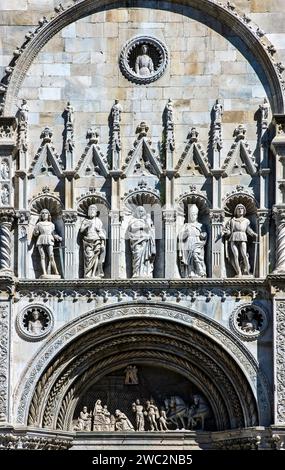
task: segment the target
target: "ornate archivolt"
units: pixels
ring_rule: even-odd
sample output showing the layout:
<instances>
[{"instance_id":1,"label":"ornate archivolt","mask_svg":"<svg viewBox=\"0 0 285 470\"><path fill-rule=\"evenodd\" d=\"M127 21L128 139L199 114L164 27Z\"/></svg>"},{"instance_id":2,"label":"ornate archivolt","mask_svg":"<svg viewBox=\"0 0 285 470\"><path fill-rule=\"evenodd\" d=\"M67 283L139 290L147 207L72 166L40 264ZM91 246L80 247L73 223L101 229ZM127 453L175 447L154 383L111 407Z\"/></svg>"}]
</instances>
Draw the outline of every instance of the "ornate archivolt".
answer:
<instances>
[{"instance_id":1,"label":"ornate archivolt","mask_svg":"<svg viewBox=\"0 0 285 470\"><path fill-rule=\"evenodd\" d=\"M268 424L271 419L270 393L265 379L256 362L240 341L227 330L216 322L188 309L148 302L148 304L124 304L92 311L78 318L55 334L40 350L24 372L19 384L14 401L17 406L17 422L62 429L68 427L78 399L78 390L110 372L132 361L136 363L156 362L163 366L179 370L181 374L195 380L197 385L208 395L219 428L226 428L228 418L230 427ZM260 401L256 405L256 395Z\"/></svg>"},{"instance_id":2,"label":"ornate archivolt","mask_svg":"<svg viewBox=\"0 0 285 470\"><path fill-rule=\"evenodd\" d=\"M284 113L284 80L283 76L284 66L275 58L276 50L266 37L264 32L252 22L250 18L238 10L232 2L221 2L217 0L174 0L171 4L171 11L183 12L187 16L187 10L181 7L186 5L204 13L206 18L214 18L226 25L242 40L242 47L248 49L255 59L256 63L261 64L269 90L269 98L273 113ZM2 81L0 88L2 96L2 107L3 115L8 116L13 115L15 102L21 85L30 66L37 55L43 47L52 37L66 26L73 22L89 15L103 10L116 8L129 7L129 3L125 1L101 0L76 0L71 4L55 7L55 13L49 20L45 17L40 19L38 27L33 31L27 33L25 42L13 52L14 56L6 70L6 74ZM146 0L136 0L132 2L132 7L153 8L153 2ZM162 4L161 9L170 9L169 4Z\"/></svg>"}]
</instances>

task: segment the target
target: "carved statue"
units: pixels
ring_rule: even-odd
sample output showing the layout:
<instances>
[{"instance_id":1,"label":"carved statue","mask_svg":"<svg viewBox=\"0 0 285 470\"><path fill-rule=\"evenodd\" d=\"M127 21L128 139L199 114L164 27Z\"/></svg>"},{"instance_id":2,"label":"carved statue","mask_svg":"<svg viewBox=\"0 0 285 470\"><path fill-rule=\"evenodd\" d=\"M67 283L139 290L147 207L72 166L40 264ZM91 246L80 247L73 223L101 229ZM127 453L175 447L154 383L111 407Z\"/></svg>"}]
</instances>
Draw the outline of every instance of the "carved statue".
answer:
<instances>
[{"instance_id":1,"label":"carved statue","mask_svg":"<svg viewBox=\"0 0 285 470\"><path fill-rule=\"evenodd\" d=\"M31 312L32 317L28 322L28 331L33 335L38 335L42 334L43 330L44 330L44 326L41 319L40 318L40 312L36 309Z\"/></svg>"},{"instance_id":2,"label":"carved statue","mask_svg":"<svg viewBox=\"0 0 285 470\"><path fill-rule=\"evenodd\" d=\"M139 383L137 374L138 370L136 366L128 365L125 371L125 383L126 385L133 384L131 385L136 385Z\"/></svg>"},{"instance_id":3,"label":"carved statue","mask_svg":"<svg viewBox=\"0 0 285 470\"><path fill-rule=\"evenodd\" d=\"M220 101L221 100L217 99L215 104L213 108L214 112L214 122L217 123L221 123L222 118L223 114L223 106Z\"/></svg>"},{"instance_id":4,"label":"carved statue","mask_svg":"<svg viewBox=\"0 0 285 470\"><path fill-rule=\"evenodd\" d=\"M103 228L102 221L97 217L98 211L97 206L92 204L88 209L88 219L83 220L80 231L82 233L87 232L83 240L84 262L84 278L100 278L104 277L103 266L105 255L106 234Z\"/></svg>"},{"instance_id":5,"label":"carved statue","mask_svg":"<svg viewBox=\"0 0 285 470\"><path fill-rule=\"evenodd\" d=\"M250 267L247 250L247 235L257 239L257 235L250 227L250 221L245 217L246 209L243 204L239 204L235 207L234 216L226 225L224 229L224 234L226 239L229 239L231 252L229 254L227 247L227 240L226 241L226 258L228 258L234 269L237 277L241 277L243 275L249 275L250 271Z\"/></svg>"},{"instance_id":6,"label":"carved statue","mask_svg":"<svg viewBox=\"0 0 285 470\"><path fill-rule=\"evenodd\" d=\"M158 421L159 419L159 413L158 409L153 400L153 399L146 401L146 409L145 414L148 418L151 430L152 431L158 431L157 419Z\"/></svg>"},{"instance_id":7,"label":"carved statue","mask_svg":"<svg viewBox=\"0 0 285 470\"><path fill-rule=\"evenodd\" d=\"M70 102L68 101L65 109L66 115L66 120L67 124L69 124L73 125L74 123L74 109Z\"/></svg>"},{"instance_id":8,"label":"carved statue","mask_svg":"<svg viewBox=\"0 0 285 470\"><path fill-rule=\"evenodd\" d=\"M209 407L202 396L197 394L193 396L193 405L191 405L189 409L188 424L189 429L192 429L198 426L198 422L200 422L200 426L202 431L204 430L205 419L207 418L210 412L210 408Z\"/></svg>"},{"instance_id":9,"label":"carved statue","mask_svg":"<svg viewBox=\"0 0 285 470\"><path fill-rule=\"evenodd\" d=\"M5 185L3 185L1 191L1 201L2 205L9 205L9 188Z\"/></svg>"},{"instance_id":10,"label":"carved statue","mask_svg":"<svg viewBox=\"0 0 285 470\"><path fill-rule=\"evenodd\" d=\"M21 122L27 123L28 121L28 114L29 110L28 108L27 101L24 99L23 99L20 107L18 107L19 111L18 114L20 123Z\"/></svg>"},{"instance_id":11,"label":"carved statue","mask_svg":"<svg viewBox=\"0 0 285 470\"><path fill-rule=\"evenodd\" d=\"M117 409L115 412L115 430L118 431L134 431L134 428L130 421L124 413Z\"/></svg>"},{"instance_id":12,"label":"carved statue","mask_svg":"<svg viewBox=\"0 0 285 470\"><path fill-rule=\"evenodd\" d=\"M166 431L168 430L167 421L167 417L166 412L164 408L161 408L160 412L159 423L159 427L161 431Z\"/></svg>"},{"instance_id":13,"label":"carved statue","mask_svg":"<svg viewBox=\"0 0 285 470\"><path fill-rule=\"evenodd\" d=\"M203 230L202 224L197 221L199 210L195 204L190 204L188 212L188 223L185 223L180 234L179 233L178 240L179 258L182 277L206 277L206 267L204 259L204 247L206 243L207 235L206 231Z\"/></svg>"},{"instance_id":14,"label":"carved statue","mask_svg":"<svg viewBox=\"0 0 285 470\"><path fill-rule=\"evenodd\" d=\"M241 327L245 332L249 332L250 333L255 332L259 330L259 327L258 320L254 319L255 315L254 311L250 310L248 310L245 314L245 316L242 321L241 323Z\"/></svg>"},{"instance_id":15,"label":"carved statue","mask_svg":"<svg viewBox=\"0 0 285 470\"><path fill-rule=\"evenodd\" d=\"M93 430L96 431L108 431L110 430L111 422L111 417L106 405L105 404L103 408L100 398L95 403L93 414Z\"/></svg>"},{"instance_id":16,"label":"carved statue","mask_svg":"<svg viewBox=\"0 0 285 470\"><path fill-rule=\"evenodd\" d=\"M263 104L259 105L259 107L261 115L261 119L262 121L266 121L268 119L269 115L269 107L270 107L268 102L266 98L264 98Z\"/></svg>"},{"instance_id":17,"label":"carved statue","mask_svg":"<svg viewBox=\"0 0 285 470\"><path fill-rule=\"evenodd\" d=\"M91 431L91 415L87 410L87 406L84 406L82 411L80 413L77 424L74 428L75 431Z\"/></svg>"},{"instance_id":18,"label":"carved statue","mask_svg":"<svg viewBox=\"0 0 285 470\"><path fill-rule=\"evenodd\" d=\"M153 274L154 262L156 252L155 239L155 228L154 228L150 217L142 206L138 206L133 217L130 222L127 231L127 235L130 241L130 245L132 254L132 266L133 270L132 275L133 278L151 278Z\"/></svg>"},{"instance_id":19,"label":"carved statue","mask_svg":"<svg viewBox=\"0 0 285 470\"><path fill-rule=\"evenodd\" d=\"M139 399L137 399L135 403L132 404L132 409L136 415L136 431L144 431L144 408L141 404Z\"/></svg>"},{"instance_id":20,"label":"carved statue","mask_svg":"<svg viewBox=\"0 0 285 470\"><path fill-rule=\"evenodd\" d=\"M146 45L142 45L141 50L141 55L138 55L135 65L135 71L138 75L143 76L147 76L151 75L154 71L154 65L152 60L148 54L148 46Z\"/></svg>"},{"instance_id":21,"label":"carved statue","mask_svg":"<svg viewBox=\"0 0 285 470\"><path fill-rule=\"evenodd\" d=\"M55 241L61 241L62 239L59 235L55 233L55 225L51 221L51 216L49 210L43 209L40 214L40 221L36 225L34 229L33 236L38 237L36 244L40 254L41 262L41 266L43 274L42 277L50 277L52 270L55 276L59 276L58 270L55 262L53 249ZM48 256L48 267L46 270L46 259L45 248Z\"/></svg>"},{"instance_id":22,"label":"carved statue","mask_svg":"<svg viewBox=\"0 0 285 470\"><path fill-rule=\"evenodd\" d=\"M121 119L122 107L118 100L116 98L115 103L112 107L111 113L112 115L113 121L113 125L118 124L120 123Z\"/></svg>"},{"instance_id":23,"label":"carved statue","mask_svg":"<svg viewBox=\"0 0 285 470\"><path fill-rule=\"evenodd\" d=\"M2 160L0 168L0 179L5 180L9 179L9 167L8 163L4 160Z\"/></svg>"}]
</instances>

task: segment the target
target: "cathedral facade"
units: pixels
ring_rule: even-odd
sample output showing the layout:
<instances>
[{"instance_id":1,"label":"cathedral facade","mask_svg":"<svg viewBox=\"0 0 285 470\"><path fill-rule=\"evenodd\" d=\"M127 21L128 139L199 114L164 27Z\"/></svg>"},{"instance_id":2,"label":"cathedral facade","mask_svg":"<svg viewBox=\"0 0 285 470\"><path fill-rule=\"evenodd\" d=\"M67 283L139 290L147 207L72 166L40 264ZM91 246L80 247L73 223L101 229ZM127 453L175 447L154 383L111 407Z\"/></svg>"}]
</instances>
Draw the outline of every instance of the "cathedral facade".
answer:
<instances>
[{"instance_id":1,"label":"cathedral facade","mask_svg":"<svg viewBox=\"0 0 285 470\"><path fill-rule=\"evenodd\" d=\"M284 15L281 2L240 1L236 4L214 0L133 1L77 0L56 3L52 0L13 0L0 6L2 43L0 97L0 437L1 448L52 449L149 448L162 449L283 449L285 441L285 119L284 109L285 78L282 58L285 54Z\"/></svg>"}]
</instances>

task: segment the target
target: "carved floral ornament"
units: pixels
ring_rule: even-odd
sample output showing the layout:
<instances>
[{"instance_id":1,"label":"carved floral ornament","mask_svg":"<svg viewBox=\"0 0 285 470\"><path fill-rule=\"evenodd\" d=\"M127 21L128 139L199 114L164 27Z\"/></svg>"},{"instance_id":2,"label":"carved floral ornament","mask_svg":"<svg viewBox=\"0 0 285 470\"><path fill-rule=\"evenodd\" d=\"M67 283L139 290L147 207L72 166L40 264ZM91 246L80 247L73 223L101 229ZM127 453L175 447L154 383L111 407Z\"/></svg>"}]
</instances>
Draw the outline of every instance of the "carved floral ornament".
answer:
<instances>
[{"instance_id":1,"label":"carved floral ornament","mask_svg":"<svg viewBox=\"0 0 285 470\"><path fill-rule=\"evenodd\" d=\"M119 62L121 71L126 78L130 81L139 84L147 84L158 80L164 73L168 64L168 51L166 46L163 42L156 38L148 36L139 36L131 39L123 46L120 56Z\"/></svg>"},{"instance_id":2,"label":"carved floral ornament","mask_svg":"<svg viewBox=\"0 0 285 470\"><path fill-rule=\"evenodd\" d=\"M18 315L16 320L16 324L17 330L20 336L29 341L39 341L46 337L50 333L52 329L54 324L54 320L51 311L44 306L37 304L33 304L23 309Z\"/></svg>"},{"instance_id":3,"label":"carved floral ornament","mask_svg":"<svg viewBox=\"0 0 285 470\"><path fill-rule=\"evenodd\" d=\"M250 304L244 304L236 309L232 314L230 318L230 327L239 337L245 341L252 341L256 340L263 334L267 327L268 323L267 316L263 309L256 305Z\"/></svg>"}]
</instances>

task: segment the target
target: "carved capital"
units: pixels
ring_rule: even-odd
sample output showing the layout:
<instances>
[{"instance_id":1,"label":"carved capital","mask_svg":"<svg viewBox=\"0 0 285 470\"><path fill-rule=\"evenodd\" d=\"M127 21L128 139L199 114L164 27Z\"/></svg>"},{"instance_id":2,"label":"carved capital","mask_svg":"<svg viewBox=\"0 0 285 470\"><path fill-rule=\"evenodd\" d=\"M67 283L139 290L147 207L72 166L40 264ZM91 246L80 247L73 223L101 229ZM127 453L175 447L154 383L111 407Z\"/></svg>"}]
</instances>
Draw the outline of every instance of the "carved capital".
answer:
<instances>
[{"instance_id":1,"label":"carved capital","mask_svg":"<svg viewBox=\"0 0 285 470\"><path fill-rule=\"evenodd\" d=\"M0 139L1 145L12 146L12 147L16 145L17 137L16 133L17 123L16 119L13 117L0 117Z\"/></svg>"},{"instance_id":2,"label":"carved capital","mask_svg":"<svg viewBox=\"0 0 285 470\"><path fill-rule=\"evenodd\" d=\"M22 211L17 211L15 214L15 216L17 220L19 225L21 224L25 225L29 224L30 218L31 215L29 211L20 210Z\"/></svg>"},{"instance_id":3,"label":"carved capital","mask_svg":"<svg viewBox=\"0 0 285 470\"><path fill-rule=\"evenodd\" d=\"M210 221L211 219L212 224L223 224L225 216L224 211L220 210L213 210L211 211L210 211L209 215Z\"/></svg>"},{"instance_id":4,"label":"carved capital","mask_svg":"<svg viewBox=\"0 0 285 470\"><path fill-rule=\"evenodd\" d=\"M171 224L175 223L176 219L176 211L172 210L164 210L163 212L163 216L165 223L170 224Z\"/></svg>"},{"instance_id":5,"label":"carved capital","mask_svg":"<svg viewBox=\"0 0 285 470\"><path fill-rule=\"evenodd\" d=\"M15 214L15 213L13 209L3 209L1 210L0 211L0 225L9 225L11 226L14 220Z\"/></svg>"},{"instance_id":6,"label":"carved capital","mask_svg":"<svg viewBox=\"0 0 285 470\"><path fill-rule=\"evenodd\" d=\"M62 216L63 222L66 224L75 224L77 220L77 212L75 211L63 211Z\"/></svg>"},{"instance_id":7,"label":"carved capital","mask_svg":"<svg viewBox=\"0 0 285 470\"><path fill-rule=\"evenodd\" d=\"M258 210L257 211L257 219L260 225L263 225L268 223L270 218L270 210L266 210L260 209Z\"/></svg>"}]
</instances>

